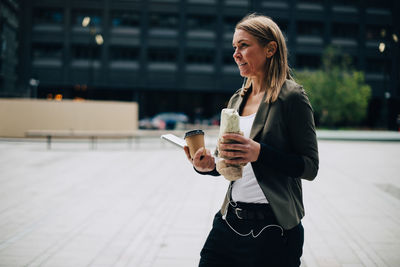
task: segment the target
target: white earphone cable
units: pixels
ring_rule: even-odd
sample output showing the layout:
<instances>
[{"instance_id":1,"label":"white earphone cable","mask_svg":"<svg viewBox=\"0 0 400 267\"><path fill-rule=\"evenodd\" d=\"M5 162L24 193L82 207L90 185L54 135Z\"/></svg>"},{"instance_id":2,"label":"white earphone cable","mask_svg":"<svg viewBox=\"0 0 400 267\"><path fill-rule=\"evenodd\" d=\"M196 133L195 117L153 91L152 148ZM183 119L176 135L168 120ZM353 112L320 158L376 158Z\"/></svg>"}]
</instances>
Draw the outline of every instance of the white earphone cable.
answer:
<instances>
[{"instance_id":1,"label":"white earphone cable","mask_svg":"<svg viewBox=\"0 0 400 267\"><path fill-rule=\"evenodd\" d=\"M225 210L225 214L223 214L222 218L227 224L233 232L234 232L238 235L244 237L251 235L253 238L257 238L265 229L272 227L276 227L280 229L281 231L281 236L283 236L284 232L283 228L281 226L274 224L270 224L263 227L258 234L255 235L254 233L254 229L250 229L252 230L246 234L241 233L234 229L228 221L227 219L228 207L230 205L233 207L237 207L237 203L230 198L232 188L232 184L230 184L229 187L228 192L229 200L226 205Z\"/></svg>"}]
</instances>

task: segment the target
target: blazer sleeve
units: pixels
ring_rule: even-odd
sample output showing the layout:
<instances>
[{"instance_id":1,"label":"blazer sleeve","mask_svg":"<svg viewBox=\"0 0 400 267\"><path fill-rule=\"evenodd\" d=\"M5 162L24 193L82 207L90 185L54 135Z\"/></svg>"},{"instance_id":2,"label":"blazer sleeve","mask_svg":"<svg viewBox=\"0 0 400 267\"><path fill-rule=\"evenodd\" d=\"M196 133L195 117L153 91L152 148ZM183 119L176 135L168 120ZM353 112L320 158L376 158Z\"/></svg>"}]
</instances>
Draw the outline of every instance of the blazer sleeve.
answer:
<instances>
[{"instance_id":1,"label":"blazer sleeve","mask_svg":"<svg viewBox=\"0 0 400 267\"><path fill-rule=\"evenodd\" d=\"M289 138L294 153L301 156L304 162L304 169L302 175L299 177L308 180L313 180L317 175L319 167L319 161L317 140L312 107L303 88L300 88L300 90L296 90L291 93L287 100L288 102L286 106Z\"/></svg>"},{"instance_id":2,"label":"blazer sleeve","mask_svg":"<svg viewBox=\"0 0 400 267\"><path fill-rule=\"evenodd\" d=\"M193 167L196 172L202 175L207 175L216 176L220 176L220 174L216 169L215 167L214 170L206 172L202 172L197 170L197 169Z\"/></svg>"}]
</instances>

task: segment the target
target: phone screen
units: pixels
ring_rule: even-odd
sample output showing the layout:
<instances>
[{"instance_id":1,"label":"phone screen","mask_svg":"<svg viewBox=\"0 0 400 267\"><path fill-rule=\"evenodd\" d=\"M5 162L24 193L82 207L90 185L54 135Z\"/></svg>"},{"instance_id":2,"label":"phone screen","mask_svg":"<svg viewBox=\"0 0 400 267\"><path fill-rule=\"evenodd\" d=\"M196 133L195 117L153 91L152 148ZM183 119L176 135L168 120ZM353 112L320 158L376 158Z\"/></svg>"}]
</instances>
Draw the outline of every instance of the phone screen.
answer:
<instances>
[{"instance_id":1,"label":"phone screen","mask_svg":"<svg viewBox=\"0 0 400 267\"><path fill-rule=\"evenodd\" d=\"M181 148L183 148L186 144L185 140L172 134L165 134L161 136L161 138Z\"/></svg>"}]
</instances>

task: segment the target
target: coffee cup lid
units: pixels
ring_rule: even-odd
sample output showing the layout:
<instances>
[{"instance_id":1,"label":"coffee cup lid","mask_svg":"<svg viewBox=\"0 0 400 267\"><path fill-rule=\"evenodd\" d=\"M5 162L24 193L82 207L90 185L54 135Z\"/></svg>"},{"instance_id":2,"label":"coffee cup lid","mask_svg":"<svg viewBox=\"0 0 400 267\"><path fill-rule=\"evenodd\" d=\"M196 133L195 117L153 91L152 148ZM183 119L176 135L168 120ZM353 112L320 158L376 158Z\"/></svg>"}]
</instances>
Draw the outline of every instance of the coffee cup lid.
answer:
<instances>
[{"instance_id":1,"label":"coffee cup lid","mask_svg":"<svg viewBox=\"0 0 400 267\"><path fill-rule=\"evenodd\" d=\"M192 130L185 133L185 137L184 138L191 136L197 135L201 134L204 135L204 132L202 130L196 129L198 130Z\"/></svg>"}]
</instances>

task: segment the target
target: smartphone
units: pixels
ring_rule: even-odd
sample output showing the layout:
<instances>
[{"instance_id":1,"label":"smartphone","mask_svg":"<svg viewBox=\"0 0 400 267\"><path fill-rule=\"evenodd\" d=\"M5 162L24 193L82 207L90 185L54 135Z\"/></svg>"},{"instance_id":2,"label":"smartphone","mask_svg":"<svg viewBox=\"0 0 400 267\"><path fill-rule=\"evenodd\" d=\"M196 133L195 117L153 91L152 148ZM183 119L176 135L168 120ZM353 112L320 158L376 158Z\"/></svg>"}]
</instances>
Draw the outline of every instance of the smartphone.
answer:
<instances>
[{"instance_id":1,"label":"smartphone","mask_svg":"<svg viewBox=\"0 0 400 267\"><path fill-rule=\"evenodd\" d=\"M168 141L169 142L181 148L184 148L182 147L186 146L186 141L183 139L172 134L163 134L165 135L161 135L161 138Z\"/></svg>"}]
</instances>

